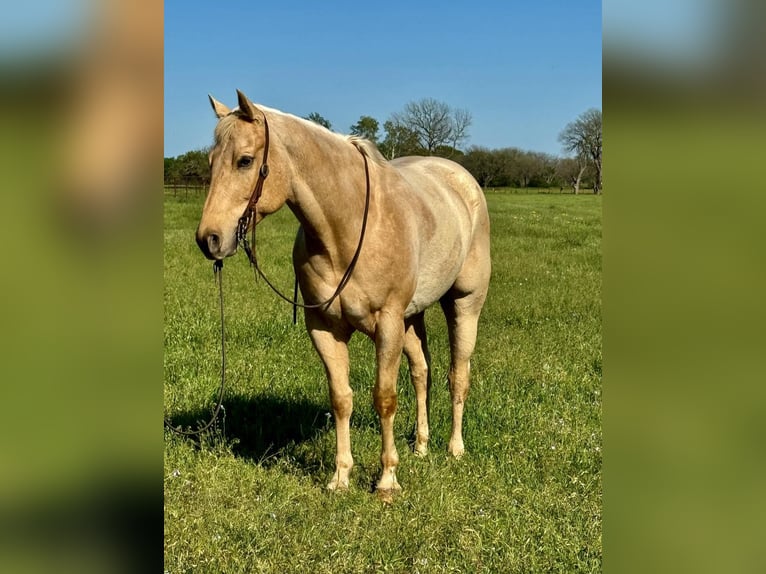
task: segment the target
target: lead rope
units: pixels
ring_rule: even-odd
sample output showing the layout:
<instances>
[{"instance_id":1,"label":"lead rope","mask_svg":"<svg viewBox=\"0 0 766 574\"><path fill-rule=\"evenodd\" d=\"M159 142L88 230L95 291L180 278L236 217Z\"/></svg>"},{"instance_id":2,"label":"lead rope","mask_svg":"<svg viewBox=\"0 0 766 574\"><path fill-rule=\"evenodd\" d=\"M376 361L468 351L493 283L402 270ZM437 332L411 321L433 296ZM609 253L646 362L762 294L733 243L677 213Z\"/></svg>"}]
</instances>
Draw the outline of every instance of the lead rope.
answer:
<instances>
[{"instance_id":1,"label":"lead rope","mask_svg":"<svg viewBox=\"0 0 766 574\"><path fill-rule=\"evenodd\" d=\"M225 388L225 374L226 366L225 343L224 314L224 307L222 277L223 260L216 260L213 265L214 275L218 284L219 296L220 322L221 358L220 387L217 403L210 421L200 428L196 430L184 430L180 427L174 427L166 418L164 421L165 428L179 435L188 436L192 436L201 434L209 429L215 422L221 410L225 413L225 409L222 404Z\"/></svg>"}]
</instances>

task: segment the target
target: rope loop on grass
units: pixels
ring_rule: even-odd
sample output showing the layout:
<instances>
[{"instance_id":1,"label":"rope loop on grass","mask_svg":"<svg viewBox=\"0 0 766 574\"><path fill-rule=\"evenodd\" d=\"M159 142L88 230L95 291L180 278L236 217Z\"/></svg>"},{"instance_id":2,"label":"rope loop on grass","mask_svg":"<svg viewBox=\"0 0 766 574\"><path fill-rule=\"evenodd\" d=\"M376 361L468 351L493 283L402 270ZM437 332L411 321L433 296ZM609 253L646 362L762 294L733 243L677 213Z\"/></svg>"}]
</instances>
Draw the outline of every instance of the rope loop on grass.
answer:
<instances>
[{"instance_id":1,"label":"rope loop on grass","mask_svg":"<svg viewBox=\"0 0 766 574\"><path fill-rule=\"evenodd\" d=\"M224 314L223 280L222 277L223 260L216 260L213 265L214 276L218 285L219 297L220 323L221 359L220 384L217 403L210 420L203 426L196 430L185 430L180 427L176 427L171 424L168 419L164 419L164 427L178 435L187 436L194 436L199 435L211 428L216 421L220 412L223 411L225 416L225 409L222 405L225 388L225 372L226 368Z\"/></svg>"}]
</instances>

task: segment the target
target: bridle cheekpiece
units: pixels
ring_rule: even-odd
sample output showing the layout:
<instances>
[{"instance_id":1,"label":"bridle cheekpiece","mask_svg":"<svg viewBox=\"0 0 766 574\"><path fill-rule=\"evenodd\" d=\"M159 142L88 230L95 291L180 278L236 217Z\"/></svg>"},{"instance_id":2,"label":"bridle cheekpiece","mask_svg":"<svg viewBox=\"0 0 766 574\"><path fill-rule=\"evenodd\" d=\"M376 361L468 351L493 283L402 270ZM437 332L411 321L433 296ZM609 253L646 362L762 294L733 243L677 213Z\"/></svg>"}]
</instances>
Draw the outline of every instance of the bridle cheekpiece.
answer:
<instances>
[{"instance_id":1,"label":"bridle cheekpiece","mask_svg":"<svg viewBox=\"0 0 766 574\"><path fill-rule=\"evenodd\" d=\"M253 191L246 207L238 221L236 237L238 243L242 243L249 256L249 248L246 235L248 228L252 221L254 230L255 224L252 220L254 217L257 203L261 196L265 180L269 174L268 160L269 144L269 126L264 113L263 119L265 132L265 138L262 162L259 171L258 177Z\"/></svg>"}]
</instances>

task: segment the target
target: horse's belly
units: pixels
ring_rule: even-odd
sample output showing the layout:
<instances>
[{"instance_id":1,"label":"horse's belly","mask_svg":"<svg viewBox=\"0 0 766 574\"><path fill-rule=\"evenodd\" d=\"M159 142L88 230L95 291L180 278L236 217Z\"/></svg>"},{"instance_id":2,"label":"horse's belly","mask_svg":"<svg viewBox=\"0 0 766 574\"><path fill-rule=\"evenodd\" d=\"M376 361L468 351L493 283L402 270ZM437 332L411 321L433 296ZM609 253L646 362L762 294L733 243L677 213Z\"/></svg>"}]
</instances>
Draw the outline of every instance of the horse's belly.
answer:
<instances>
[{"instance_id":1,"label":"horse's belly","mask_svg":"<svg viewBox=\"0 0 766 574\"><path fill-rule=\"evenodd\" d=\"M423 311L441 298L451 285L451 282L445 287L441 285L436 286L430 285L421 288L420 285L405 311L405 317L415 315Z\"/></svg>"},{"instance_id":2,"label":"horse's belly","mask_svg":"<svg viewBox=\"0 0 766 574\"><path fill-rule=\"evenodd\" d=\"M434 248L421 255L416 289L411 301L405 310L405 316L410 316L421 312L441 298L453 285L463 265L468 246L456 236L453 241L452 248L445 248L443 241L440 246L434 245Z\"/></svg>"}]
</instances>

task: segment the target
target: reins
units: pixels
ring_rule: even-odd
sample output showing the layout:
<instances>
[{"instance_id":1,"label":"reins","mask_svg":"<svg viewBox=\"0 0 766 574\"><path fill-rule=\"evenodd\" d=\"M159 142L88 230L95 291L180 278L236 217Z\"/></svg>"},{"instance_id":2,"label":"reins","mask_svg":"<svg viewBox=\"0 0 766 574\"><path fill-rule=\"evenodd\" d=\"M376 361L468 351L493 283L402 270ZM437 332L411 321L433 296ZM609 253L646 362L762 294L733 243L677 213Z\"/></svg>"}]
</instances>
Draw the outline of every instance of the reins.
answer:
<instances>
[{"instance_id":1,"label":"reins","mask_svg":"<svg viewBox=\"0 0 766 574\"><path fill-rule=\"evenodd\" d=\"M224 319L224 306L222 276L223 260L216 260L213 265L214 274L217 280L219 295L220 323L221 349L221 357L220 388L217 403L210 421L200 428L196 430L184 430L180 427L174 427L166 418L163 425L169 430L177 434L185 436L192 436L201 434L210 428L215 422L221 410L225 410L222 404L225 388L225 373L226 365Z\"/></svg>"},{"instance_id":2,"label":"reins","mask_svg":"<svg viewBox=\"0 0 766 574\"><path fill-rule=\"evenodd\" d=\"M370 203L370 185L369 168L367 156L360 150L364 162L366 186L365 204L359 240L356 250L335 291L329 298L322 302L310 304L300 303L297 299L297 279L295 287L293 300L285 295L269 280L260 267L257 260L256 239L256 226L253 220L251 235L252 249L247 239L247 229L254 217L257 203L260 198L264 182L269 172L267 161L269 146L269 132L268 123L264 115L265 138L263 160L253 192L246 208L238 222L237 231L237 240L247 255L256 276L260 276L266 283L280 298L294 306L306 309L328 308L341 293L348 283L357 263L365 237Z\"/></svg>"},{"instance_id":3,"label":"reins","mask_svg":"<svg viewBox=\"0 0 766 574\"><path fill-rule=\"evenodd\" d=\"M365 204L359 240L356 250L334 293L323 302L311 304L299 303L298 298L298 286L296 277L293 300L286 296L278 290L262 271L258 263L256 253L256 227L254 217L257 203L261 196L265 180L269 174L268 160L269 142L269 126L264 114L265 141L262 162L254 189L242 216L238 220L236 235L237 243L241 245L254 269L255 277L261 276L266 283L280 298L293 305L293 323L296 323L296 310L298 306L304 309L328 308L341 293L349 281L357 263L365 237L370 205L370 183L368 159L363 150L358 150L364 159L366 187ZM192 436L201 434L213 426L221 410L225 410L222 404L225 388L225 373L226 365L224 315L224 307L222 277L223 260L215 260L213 267L218 286L219 294L221 350L221 359L220 386L217 403L210 421L197 430L184 430L180 427L175 427L166 418L163 423L167 429L179 435ZM247 230L252 221L251 237L252 249L247 239Z\"/></svg>"}]
</instances>

